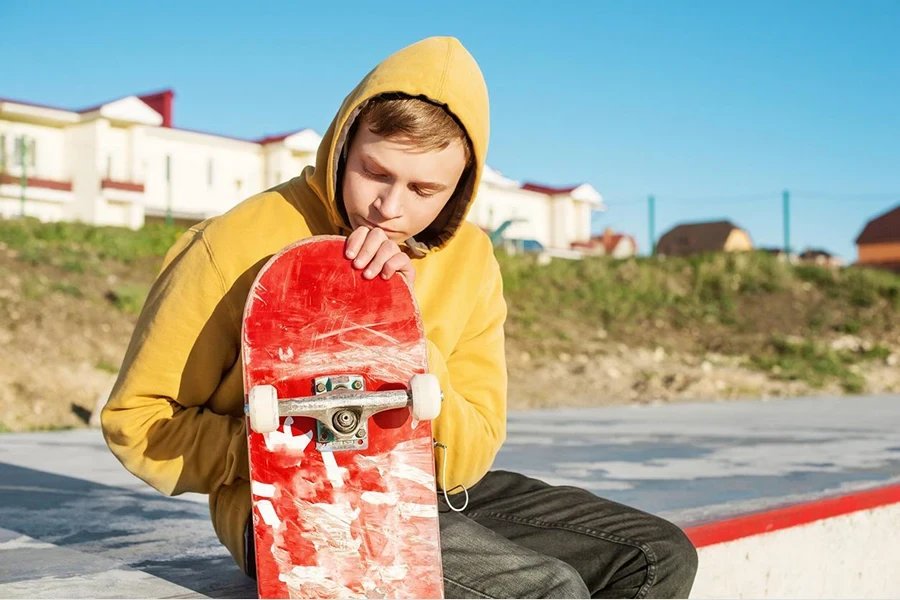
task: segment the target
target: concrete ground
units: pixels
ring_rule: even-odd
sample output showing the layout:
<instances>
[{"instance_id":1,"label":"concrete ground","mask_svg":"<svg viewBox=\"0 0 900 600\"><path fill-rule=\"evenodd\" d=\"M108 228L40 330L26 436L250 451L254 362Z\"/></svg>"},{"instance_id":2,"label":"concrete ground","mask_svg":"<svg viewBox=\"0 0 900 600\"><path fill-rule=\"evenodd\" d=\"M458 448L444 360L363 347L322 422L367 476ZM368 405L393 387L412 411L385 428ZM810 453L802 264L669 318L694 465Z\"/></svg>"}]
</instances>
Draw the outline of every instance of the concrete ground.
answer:
<instances>
[{"instance_id":1,"label":"concrete ground","mask_svg":"<svg viewBox=\"0 0 900 600\"><path fill-rule=\"evenodd\" d=\"M708 403L511 413L508 438L495 467L517 470L553 483L578 485L601 495L669 518L685 526L752 511L900 481L900 395ZM127 473L109 452L98 430L0 435L0 597L129 597L133 598L256 597L255 583L241 574L213 533L204 496L164 497Z\"/></svg>"}]
</instances>

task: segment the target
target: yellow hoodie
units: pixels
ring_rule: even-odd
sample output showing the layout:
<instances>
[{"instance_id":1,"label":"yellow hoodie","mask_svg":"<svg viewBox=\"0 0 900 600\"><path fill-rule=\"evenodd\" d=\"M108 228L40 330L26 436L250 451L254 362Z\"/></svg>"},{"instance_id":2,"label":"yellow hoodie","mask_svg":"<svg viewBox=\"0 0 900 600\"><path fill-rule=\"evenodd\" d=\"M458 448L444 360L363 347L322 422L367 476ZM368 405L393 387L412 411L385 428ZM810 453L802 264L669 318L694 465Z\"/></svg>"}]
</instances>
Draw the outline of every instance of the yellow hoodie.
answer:
<instances>
[{"instance_id":1,"label":"yellow hoodie","mask_svg":"<svg viewBox=\"0 0 900 600\"><path fill-rule=\"evenodd\" d=\"M109 401L102 413L103 436L112 451L129 471L167 496L193 491L209 495L211 518L217 535L243 569L244 562L243 532L251 512L240 349L241 317L250 286L261 267L273 254L293 242L313 235L350 233L335 204L337 166L349 127L365 101L386 91L424 96L447 106L464 126L472 142L476 164L469 181L462 182L445 229L411 242L416 272L415 292L426 330L430 371L439 377L444 394L441 414L433 424L434 440L446 445L446 486L448 491L460 485L471 487L487 472L506 436L506 370L503 329L506 313L500 273L488 236L465 219L482 175L489 137L488 93L479 67L463 46L454 38L429 38L400 50L375 67L346 98L320 144L315 167L307 167L298 177L245 200L228 212L191 228L169 251L140 316ZM438 450L438 468L442 466L442 450Z\"/></svg>"}]
</instances>

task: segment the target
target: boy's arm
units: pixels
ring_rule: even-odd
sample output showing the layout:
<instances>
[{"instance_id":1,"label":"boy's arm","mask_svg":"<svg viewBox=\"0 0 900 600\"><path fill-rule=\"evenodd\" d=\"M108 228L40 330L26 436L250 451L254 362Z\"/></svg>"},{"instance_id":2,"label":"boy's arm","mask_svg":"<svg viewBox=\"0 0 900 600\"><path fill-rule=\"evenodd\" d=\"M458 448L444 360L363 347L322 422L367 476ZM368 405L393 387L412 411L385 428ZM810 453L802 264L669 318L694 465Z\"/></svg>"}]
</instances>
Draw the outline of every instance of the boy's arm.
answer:
<instances>
[{"instance_id":1,"label":"boy's arm","mask_svg":"<svg viewBox=\"0 0 900 600\"><path fill-rule=\"evenodd\" d=\"M439 417L432 423L434 440L447 448L435 448L438 487L449 492L459 484L470 488L489 470L506 436L507 375L504 340L504 324L507 312L499 266L491 250L475 309L469 319L462 337L450 356L445 358L435 344L428 342L429 370L439 378L444 396ZM446 474L441 472L446 463Z\"/></svg>"},{"instance_id":2,"label":"boy's arm","mask_svg":"<svg viewBox=\"0 0 900 600\"><path fill-rule=\"evenodd\" d=\"M111 450L128 470L161 492L172 495L188 492L208 493L215 485L231 483L235 478L249 479L244 419L215 413L204 406L238 358L240 333L237 309L228 302L225 283L202 233L191 231L186 234L170 252L171 257L153 286L143 308L111 396L101 415L104 436Z\"/></svg>"}]
</instances>

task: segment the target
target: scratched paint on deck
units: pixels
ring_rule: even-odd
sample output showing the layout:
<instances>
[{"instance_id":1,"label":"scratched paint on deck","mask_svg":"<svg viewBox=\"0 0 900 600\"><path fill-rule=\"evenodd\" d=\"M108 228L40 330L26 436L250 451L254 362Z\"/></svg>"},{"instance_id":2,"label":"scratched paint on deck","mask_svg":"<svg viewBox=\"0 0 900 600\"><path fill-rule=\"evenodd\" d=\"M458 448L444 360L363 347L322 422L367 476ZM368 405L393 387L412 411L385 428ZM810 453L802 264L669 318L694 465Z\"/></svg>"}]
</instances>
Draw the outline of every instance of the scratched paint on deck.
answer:
<instances>
[{"instance_id":1,"label":"scratched paint on deck","mask_svg":"<svg viewBox=\"0 0 900 600\"><path fill-rule=\"evenodd\" d=\"M315 420L304 417L283 417L277 430L264 435L248 430L259 593L261 597L367 597L430 598L443 596L431 422L413 422L408 408L380 412L368 420L369 448L357 451L321 452L315 449ZM326 375L362 375L367 391L405 389L411 376L428 371L423 326L409 285L401 278L364 280L342 256L344 239L331 236L297 243L283 250L261 270L245 308L243 337L244 393L257 383L274 385L280 399L313 395L313 379Z\"/></svg>"}]
</instances>

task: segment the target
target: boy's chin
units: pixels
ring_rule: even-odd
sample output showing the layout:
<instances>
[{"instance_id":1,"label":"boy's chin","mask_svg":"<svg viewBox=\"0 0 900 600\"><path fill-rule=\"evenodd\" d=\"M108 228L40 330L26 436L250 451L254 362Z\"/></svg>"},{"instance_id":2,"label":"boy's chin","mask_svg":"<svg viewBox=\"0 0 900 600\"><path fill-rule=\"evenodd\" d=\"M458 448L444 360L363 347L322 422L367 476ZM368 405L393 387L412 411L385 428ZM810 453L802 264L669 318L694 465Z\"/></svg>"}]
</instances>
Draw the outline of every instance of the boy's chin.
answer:
<instances>
[{"instance_id":1,"label":"boy's chin","mask_svg":"<svg viewBox=\"0 0 900 600\"><path fill-rule=\"evenodd\" d=\"M405 233L399 232L385 232L389 240L399 244L406 241L410 236Z\"/></svg>"}]
</instances>

